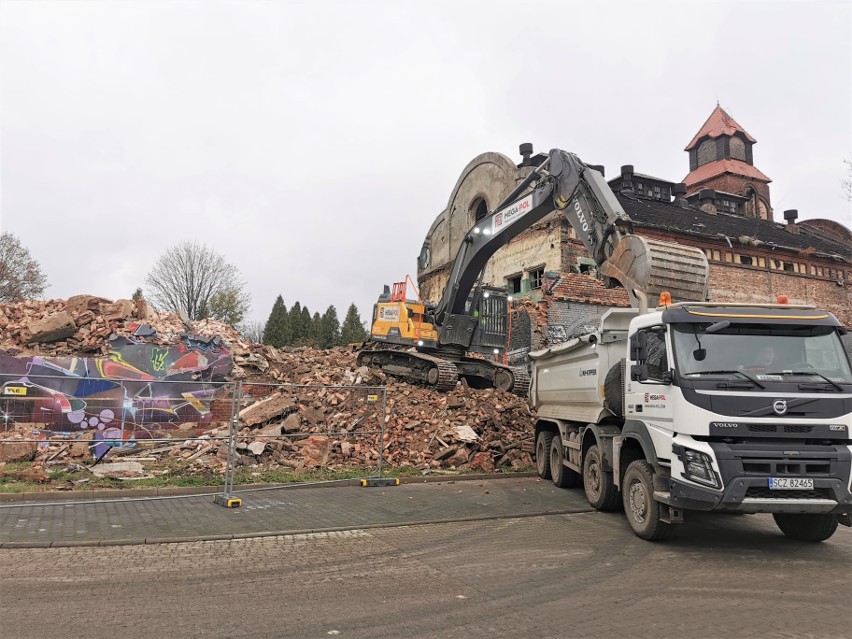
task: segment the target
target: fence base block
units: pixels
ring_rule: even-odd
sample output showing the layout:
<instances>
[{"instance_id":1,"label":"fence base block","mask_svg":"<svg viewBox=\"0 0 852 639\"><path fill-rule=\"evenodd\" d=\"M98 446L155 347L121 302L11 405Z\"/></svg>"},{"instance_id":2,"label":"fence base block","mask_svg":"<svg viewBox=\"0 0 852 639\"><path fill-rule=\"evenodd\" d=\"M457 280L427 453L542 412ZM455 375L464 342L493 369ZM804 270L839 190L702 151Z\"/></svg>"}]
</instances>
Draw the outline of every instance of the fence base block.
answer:
<instances>
[{"instance_id":1,"label":"fence base block","mask_svg":"<svg viewBox=\"0 0 852 639\"><path fill-rule=\"evenodd\" d=\"M223 506L227 508L239 508L242 504L242 499L234 497L228 497L222 494L216 494L213 499L214 503Z\"/></svg>"},{"instance_id":2,"label":"fence base block","mask_svg":"<svg viewBox=\"0 0 852 639\"><path fill-rule=\"evenodd\" d=\"M397 478L369 478L361 480L361 487L375 487L392 486L396 486L400 484L400 480Z\"/></svg>"}]
</instances>

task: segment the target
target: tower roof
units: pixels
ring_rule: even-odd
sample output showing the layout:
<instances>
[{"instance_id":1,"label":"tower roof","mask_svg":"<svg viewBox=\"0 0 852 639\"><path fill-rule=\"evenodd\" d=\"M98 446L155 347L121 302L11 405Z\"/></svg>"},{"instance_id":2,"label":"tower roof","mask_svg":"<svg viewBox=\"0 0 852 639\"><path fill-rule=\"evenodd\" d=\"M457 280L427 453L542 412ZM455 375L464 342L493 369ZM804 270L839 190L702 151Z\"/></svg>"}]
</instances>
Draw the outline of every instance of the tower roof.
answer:
<instances>
[{"instance_id":1,"label":"tower roof","mask_svg":"<svg viewBox=\"0 0 852 639\"><path fill-rule=\"evenodd\" d=\"M757 142L717 103L717 105L707 120L685 149L685 151L692 150L702 138L709 137L714 139L724 135L731 136L738 132L742 134L751 143Z\"/></svg>"},{"instance_id":2,"label":"tower roof","mask_svg":"<svg viewBox=\"0 0 852 639\"><path fill-rule=\"evenodd\" d=\"M690 172L683 180L689 189L696 185L716 177L726 174L731 174L751 179L768 184L772 180L755 167L747 163L734 159L726 159L712 162L705 164Z\"/></svg>"}]
</instances>

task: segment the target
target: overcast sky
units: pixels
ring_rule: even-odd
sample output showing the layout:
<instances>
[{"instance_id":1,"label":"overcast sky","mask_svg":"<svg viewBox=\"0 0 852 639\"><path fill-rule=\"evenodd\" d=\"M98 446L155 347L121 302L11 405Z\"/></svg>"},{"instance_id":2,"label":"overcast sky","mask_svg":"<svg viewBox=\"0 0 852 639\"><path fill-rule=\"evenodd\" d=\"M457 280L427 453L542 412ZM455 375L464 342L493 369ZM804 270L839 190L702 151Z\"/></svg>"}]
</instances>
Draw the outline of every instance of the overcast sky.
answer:
<instances>
[{"instance_id":1,"label":"overcast sky","mask_svg":"<svg viewBox=\"0 0 852 639\"><path fill-rule=\"evenodd\" d=\"M296 300L320 313L334 303L341 318L352 301L367 320L382 285L416 275L416 257L429 226L444 206L463 167L479 152L500 151L515 159L520 142L532 142L538 152L557 147L576 153L588 163L604 164L611 178L622 164L634 164L636 171L680 182L688 172L686 146L718 102L755 138L754 164L772 179L771 195L777 221L786 208L798 208L801 219L826 218L851 225L850 204L843 197L844 159L852 156L852 1L736 2L401 1L295 2L0 1L0 227L17 235L40 263L50 282L49 298L91 293L114 299L130 296L165 249L184 240L202 241L239 268L253 298L252 319L265 321L279 292L289 308Z\"/></svg>"}]
</instances>

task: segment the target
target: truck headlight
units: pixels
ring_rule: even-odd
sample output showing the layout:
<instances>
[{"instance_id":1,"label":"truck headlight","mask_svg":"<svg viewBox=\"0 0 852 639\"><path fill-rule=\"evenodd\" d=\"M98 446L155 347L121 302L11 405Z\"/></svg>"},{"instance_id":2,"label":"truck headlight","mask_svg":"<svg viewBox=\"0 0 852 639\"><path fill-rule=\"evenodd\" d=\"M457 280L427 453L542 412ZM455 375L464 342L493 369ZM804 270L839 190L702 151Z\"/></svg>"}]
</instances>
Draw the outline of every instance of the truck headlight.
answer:
<instances>
[{"instance_id":1,"label":"truck headlight","mask_svg":"<svg viewBox=\"0 0 852 639\"><path fill-rule=\"evenodd\" d=\"M712 468L712 461L709 455L705 453L686 448L684 448L682 454L679 456L684 466L683 476L688 479L715 488L720 488L721 486L718 476Z\"/></svg>"}]
</instances>

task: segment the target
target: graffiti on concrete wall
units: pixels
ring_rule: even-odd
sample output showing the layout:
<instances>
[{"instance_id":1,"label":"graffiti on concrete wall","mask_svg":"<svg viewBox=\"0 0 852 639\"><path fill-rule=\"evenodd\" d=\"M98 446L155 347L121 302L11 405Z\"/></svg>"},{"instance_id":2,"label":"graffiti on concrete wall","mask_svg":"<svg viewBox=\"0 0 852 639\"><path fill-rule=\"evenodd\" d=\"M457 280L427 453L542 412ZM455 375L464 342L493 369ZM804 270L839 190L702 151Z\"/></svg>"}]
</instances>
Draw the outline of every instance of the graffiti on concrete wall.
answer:
<instances>
[{"instance_id":1,"label":"graffiti on concrete wall","mask_svg":"<svg viewBox=\"0 0 852 639\"><path fill-rule=\"evenodd\" d=\"M18 357L0 350L0 379L3 385L0 400L0 432L8 431L16 424L26 424L49 433L92 433L92 439L125 441L156 436L157 431L169 430L188 423L203 427L212 420L211 405L215 392L232 369L232 356L229 347L217 338L210 340L185 335L182 344L165 347L118 337L110 341L110 354L104 358L64 357L47 358L36 356Z\"/></svg>"}]
</instances>

